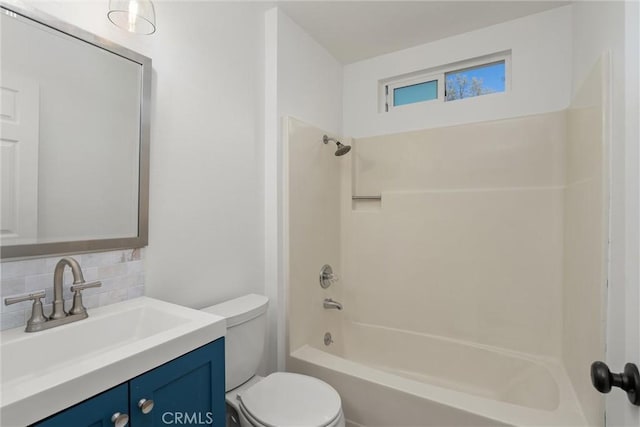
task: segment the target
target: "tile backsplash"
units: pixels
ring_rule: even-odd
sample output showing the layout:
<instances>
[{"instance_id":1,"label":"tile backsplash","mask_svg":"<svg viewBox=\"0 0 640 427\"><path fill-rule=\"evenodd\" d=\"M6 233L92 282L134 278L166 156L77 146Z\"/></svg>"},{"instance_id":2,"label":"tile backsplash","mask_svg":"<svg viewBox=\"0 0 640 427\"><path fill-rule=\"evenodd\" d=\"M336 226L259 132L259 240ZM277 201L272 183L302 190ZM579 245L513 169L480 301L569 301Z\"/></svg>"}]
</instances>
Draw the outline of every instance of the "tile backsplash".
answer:
<instances>
[{"instance_id":1,"label":"tile backsplash","mask_svg":"<svg viewBox=\"0 0 640 427\"><path fill-rule=\"evenodd\" d=\"M134 298L144 294L144 248L96 253L70 255L80 263L86 282L100 280L103 286L83 291L83 302L88 309ZM50 313L53 299L53 275L55 266L62 256L5 262L0 264L1 283L0 288L0 330L14 328L25 324L31 313L31 301L24 302L8 306L4 305L4 298L42 290L46 291L46 297L43 301L46 316ZM73 281L70 269L66 267L64 277L64 297L66 301L66 309L70 309L72 293L69 288Z\"/></svg>"}]
</instances>

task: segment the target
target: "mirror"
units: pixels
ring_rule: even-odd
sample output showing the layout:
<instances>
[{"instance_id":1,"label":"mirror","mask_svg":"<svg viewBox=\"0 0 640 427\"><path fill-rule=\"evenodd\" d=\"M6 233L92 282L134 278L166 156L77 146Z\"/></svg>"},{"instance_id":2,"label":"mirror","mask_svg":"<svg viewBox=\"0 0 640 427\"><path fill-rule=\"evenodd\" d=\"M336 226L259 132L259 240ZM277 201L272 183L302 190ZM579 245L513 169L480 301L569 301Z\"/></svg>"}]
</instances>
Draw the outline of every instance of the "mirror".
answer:
<instances>
[{"instance_id":1,"label":"mirror","mask_svg":"<svg viewBox=\"0 0 640 427\"><path fill-rule=\"evenodd\" d=\"M149 108L151 77L151 59L24 6L0 2L0 139L1 179L0 250L3 259L145 246L147 242L149 135Z\"/></svg>"}]
</instances>

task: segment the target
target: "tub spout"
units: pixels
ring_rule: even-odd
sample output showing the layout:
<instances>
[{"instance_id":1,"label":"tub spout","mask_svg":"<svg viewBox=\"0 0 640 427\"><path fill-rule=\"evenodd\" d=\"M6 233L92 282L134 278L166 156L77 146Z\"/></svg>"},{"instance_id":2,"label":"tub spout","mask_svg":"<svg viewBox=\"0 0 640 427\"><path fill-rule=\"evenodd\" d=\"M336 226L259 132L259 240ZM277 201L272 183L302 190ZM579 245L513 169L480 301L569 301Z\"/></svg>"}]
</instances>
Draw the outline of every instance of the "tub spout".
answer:
<instances>
[{"instance_id":1,"label":"tub spout","mask_svg":"<svg viewBox=\"0 0 640 427\"><path fill-rule=\"evenodd\" d=\"M325 298L323 303L323 307L326 309L333 309L342 310L343 308L342 304L329 298Z\"/></svg>"}]
</instances>

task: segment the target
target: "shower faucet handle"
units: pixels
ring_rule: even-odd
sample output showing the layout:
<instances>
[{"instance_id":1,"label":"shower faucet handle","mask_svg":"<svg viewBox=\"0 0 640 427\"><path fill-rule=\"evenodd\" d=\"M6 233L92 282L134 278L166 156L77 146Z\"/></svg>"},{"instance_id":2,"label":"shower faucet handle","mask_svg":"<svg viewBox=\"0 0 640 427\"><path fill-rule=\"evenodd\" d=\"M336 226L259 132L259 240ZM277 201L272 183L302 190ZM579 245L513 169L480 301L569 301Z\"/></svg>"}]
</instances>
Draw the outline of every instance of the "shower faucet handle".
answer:
<instances>
[{"instance_id":1,"label":"shower faucet handle","mask_svg":"<svg viewBox=\"0 0 640 427\"><path fill-rule=\"evenodd\" d=\"M339 278L337 274L335 273L329 273L324 276L325 280L326 280L332 283L339 281Z\"/></svg>"},{"instance_id":2,"label":"shower faucet handle","mask_svg":"<svg viewBox=\"0 0 640 427\"><path fill-rule=\"evenodd\" d=\"M334 273L331 266L326 264L320 269L320 283L322 288L325 289L331 285L339 280L338 276Z\"/></svg>"}]
</instances>

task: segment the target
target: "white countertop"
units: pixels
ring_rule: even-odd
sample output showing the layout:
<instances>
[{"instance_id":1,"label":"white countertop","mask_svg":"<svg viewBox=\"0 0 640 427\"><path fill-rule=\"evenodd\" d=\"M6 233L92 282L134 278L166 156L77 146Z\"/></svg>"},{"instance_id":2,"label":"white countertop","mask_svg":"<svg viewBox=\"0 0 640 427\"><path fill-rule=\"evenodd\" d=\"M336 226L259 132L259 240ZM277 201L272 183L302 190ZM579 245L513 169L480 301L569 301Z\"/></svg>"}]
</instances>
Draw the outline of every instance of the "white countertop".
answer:
<instances>
[{"instance_id":1,"label":"white countertop","mask_svg":"<svg viewBox=\"0 0 640 427\"><path fill-rule=\"evenodd\" d=\"M0 406L0 423L3 427L22 426L38 421L191 351L225 335L226 323L224 318L192 309L146 297L142 297L119 303L89 310L89 318L40 332L26 333L22 327L0 332L1 383Z\"/></svg>"}]
</instances>

